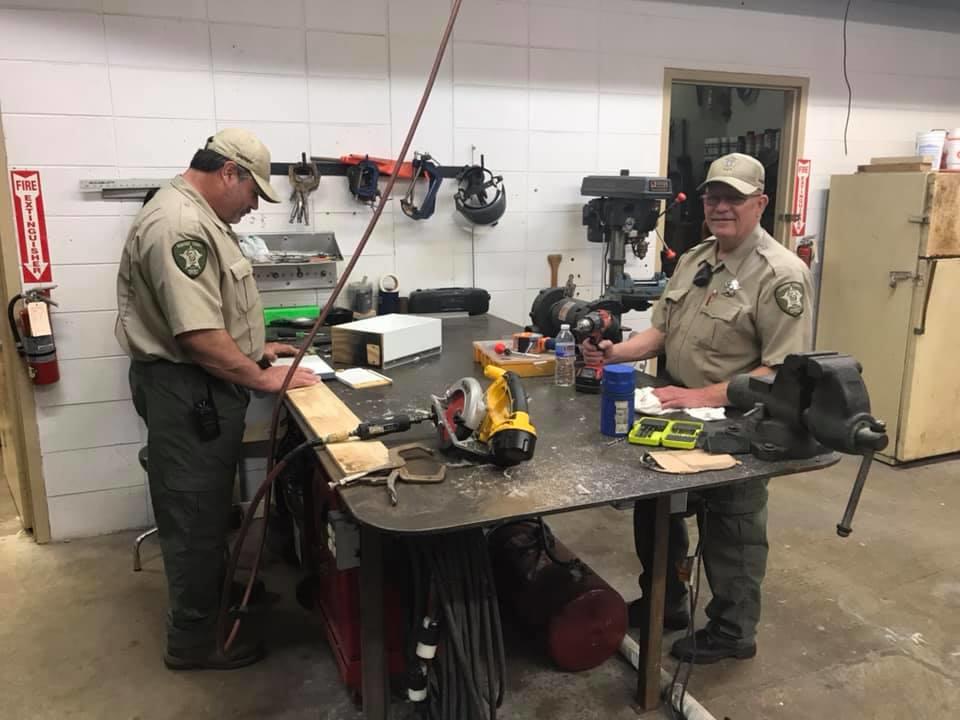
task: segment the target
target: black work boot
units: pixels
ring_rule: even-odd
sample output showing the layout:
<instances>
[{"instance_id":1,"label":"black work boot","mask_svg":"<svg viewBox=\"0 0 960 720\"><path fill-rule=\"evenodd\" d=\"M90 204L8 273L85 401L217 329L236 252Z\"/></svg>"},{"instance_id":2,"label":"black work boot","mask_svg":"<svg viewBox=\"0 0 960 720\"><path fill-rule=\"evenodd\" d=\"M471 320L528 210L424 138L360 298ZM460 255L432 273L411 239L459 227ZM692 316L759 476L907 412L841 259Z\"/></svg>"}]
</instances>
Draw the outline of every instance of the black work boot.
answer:
<instances>
[{"instance_id":1,"label":"black work boot","mask_svg":"<svg viewBox=\"0 0 960 720\"><path fill-rule=\"evenodd\" d=\"M671 631L683 630L689 626L690 620L686 596L680 602L666 604L664 609L663 624L664 628ZM641 615L641 599L637 599L628 604L628 621L630 627L640 627L644 624Z\"/></svg>"},{"instance_id":2,"label":"black work boot","mask_svg":"<svg viewBox=\"0 0 960 720\"><path fill-rule=\"evenodd\" d=\"M266 653L263 643L259 641L254 642L238 640L234 642L229 651L222 653L216 648L212 649L208 647L188 650L174 650L168 649L164 656L164 663L168 669L177 670L211 669L218 670L228 670L240 668L256 663L265 657Z\"/></svg>"},{"instance_id":3,"label":"black work boot","mask_svg":"<svg viewBox=\"0 0 960 720\"><path fill-rule=\"evenodd\" d=\"M692 636L684 637L673 643L671 650L671 655L680 661L696 664L711 664L727 658L748 659L756 656L756 643L745 646L741 646L721 640L708 633L706 629L700 629Z\"/></svg>"}]
</instances>

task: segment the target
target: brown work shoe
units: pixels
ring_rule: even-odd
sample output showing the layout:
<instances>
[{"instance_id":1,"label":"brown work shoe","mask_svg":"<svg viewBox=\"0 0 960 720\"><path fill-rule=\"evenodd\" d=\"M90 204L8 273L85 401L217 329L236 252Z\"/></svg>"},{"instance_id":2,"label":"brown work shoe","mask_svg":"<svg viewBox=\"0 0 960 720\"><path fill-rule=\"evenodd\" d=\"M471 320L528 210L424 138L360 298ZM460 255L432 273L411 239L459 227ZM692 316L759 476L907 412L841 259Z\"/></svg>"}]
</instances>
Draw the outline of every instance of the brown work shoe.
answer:
<instances>
[{"instance_id":1,"label":"brown work shoe","mask_svg":"<svg viewBox=\"0 0 960 720\"><path fill-rule=\"evenodd\" d=\"M168 669L177 670L211 669L216 670L228 670L240 668L256 663L265 657L266 653L265 648L262 642L248 642L236 641L226 653L221 653L219 649L207 650L200 649L196 650L173 651L168 649L164 656L164 663Z\"/></svg>"}]
</instances>

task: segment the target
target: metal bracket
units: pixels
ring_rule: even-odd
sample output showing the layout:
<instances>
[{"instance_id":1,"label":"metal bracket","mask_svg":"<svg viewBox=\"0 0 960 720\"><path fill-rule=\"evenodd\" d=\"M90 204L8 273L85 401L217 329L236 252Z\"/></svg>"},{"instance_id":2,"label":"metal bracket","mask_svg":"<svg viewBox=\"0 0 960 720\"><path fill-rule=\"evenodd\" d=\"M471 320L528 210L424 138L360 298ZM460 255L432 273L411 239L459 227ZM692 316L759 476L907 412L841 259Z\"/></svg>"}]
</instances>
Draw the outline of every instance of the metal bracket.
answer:
<instances>
[{"instance_id":1,"label":"metal bracket","mask_svg":"<svg viewBox=\"0 0 960 720\"><path fill-rule=\"evenodd\" d=\"M909 280L918 281L922 280L922 276L909 271L889 271L889 286L894 289L901 282Z\"/></svg>"},{"instance_id":2,"label":"metal bracket","mask_svg":"<svg viewBox=\"0 0 960 720\"><path fill-rule=\"evenodd\" d=\"M912 224L929 225L930 221L929 215L912 215L908 217L908 222Z\"/></svg>"}]
</instances>

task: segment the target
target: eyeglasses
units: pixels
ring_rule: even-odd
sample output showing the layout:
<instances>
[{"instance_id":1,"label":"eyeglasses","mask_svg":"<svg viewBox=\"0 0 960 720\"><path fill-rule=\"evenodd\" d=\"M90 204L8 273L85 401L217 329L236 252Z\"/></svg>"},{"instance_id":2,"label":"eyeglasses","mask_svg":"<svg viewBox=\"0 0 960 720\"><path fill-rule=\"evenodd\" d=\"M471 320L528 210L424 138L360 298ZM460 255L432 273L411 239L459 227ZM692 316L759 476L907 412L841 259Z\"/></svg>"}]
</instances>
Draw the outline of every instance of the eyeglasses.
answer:
<instances>
[{"instance_id":1,"label":"eyeglasses","mask_svg":"<svg viewBox=\"0 0 960 720\"><path fill-rule=\"evenodd\" d=\"M715 268L706 261L702 261L693 279L693 284L697 287L704 287L709 283Z\"/></svg>"},{"instance_id":2,"label":"eyeglasses","mask_svg":"<svg viewBox=\"0 0 960 720\"><path fill-rule=\"evenodd\" d=\"M759 193L748 195L721 195L705 194L701 196L704 203L709 206L716 206L722 203L737 207L742 206L748 199L760 197Z\"/></svg>"}]
</instances>

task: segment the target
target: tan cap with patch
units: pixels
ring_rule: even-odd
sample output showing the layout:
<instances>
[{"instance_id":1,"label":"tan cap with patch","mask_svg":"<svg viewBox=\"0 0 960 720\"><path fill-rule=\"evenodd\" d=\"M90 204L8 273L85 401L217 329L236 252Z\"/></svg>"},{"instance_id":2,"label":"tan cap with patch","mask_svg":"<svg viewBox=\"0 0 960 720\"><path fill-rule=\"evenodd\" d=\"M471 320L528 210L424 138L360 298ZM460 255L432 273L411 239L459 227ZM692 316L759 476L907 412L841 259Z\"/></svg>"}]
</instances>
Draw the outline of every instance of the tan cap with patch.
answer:
<instances>
[{"instance_id":1,"label":"tan cap with patch","mask_svg":"<svg viewBox=\"0 0 960 720\"><path fill-rule=\"evenodd\" d=\"M710 183L722 183L728 185L744 195L748 195L763 191L765 180L765 170L763 165L756 159L748 155L738 153L734 153L720 157L711 164L706 180L697 189L701 190Z\"/></svg>"},{"instance_id":2,"label":"tan cap with patch","mask_svg":"<svg viewBox=\"0 0 960 720\"><path fill-rule=\"evenodd\" d=\"M238 128L228 128L218 132L207 141L205 149L212 150L233 161L250 172L259 189L261 196L268 201L274 203L282 202L280 196L270 183L270 175L271 157L268 149L252 132Z\"/></svg>"}]
</instances>

